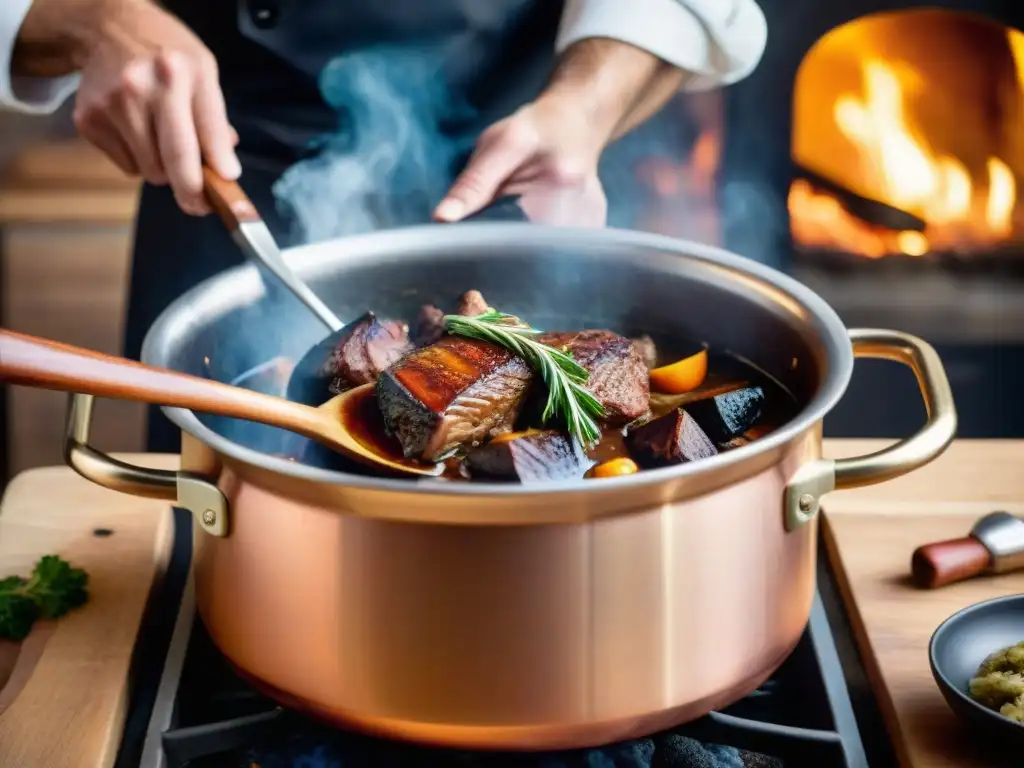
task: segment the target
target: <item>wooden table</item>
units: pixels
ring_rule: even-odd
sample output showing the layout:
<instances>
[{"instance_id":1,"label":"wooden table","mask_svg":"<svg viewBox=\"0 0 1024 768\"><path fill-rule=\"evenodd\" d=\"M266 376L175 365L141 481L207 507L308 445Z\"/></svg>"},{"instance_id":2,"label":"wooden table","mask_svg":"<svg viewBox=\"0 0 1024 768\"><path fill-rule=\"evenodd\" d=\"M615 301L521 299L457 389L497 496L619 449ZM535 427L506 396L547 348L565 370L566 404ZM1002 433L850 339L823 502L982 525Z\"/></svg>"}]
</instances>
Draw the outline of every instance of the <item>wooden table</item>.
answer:
<instances>
[{"instance_id":1,"label":"wooden table","mask_svg":"<svg viewBox=\"0 0 1024 768\"><path fill-rule=\"evenodd\" d=\"M0 765L4 768L111 768L121 741L128 699L131 658L152 584L164 572L174 539L171 510L165 502L137 498L109 491L86 481L64 467L49 467L22 472L7 487L0 510L0 577L28 574L41 555L58 554L88 572L90 599L85 605L54 622L38 622L22 644L0 639ZM168 468L177 466L177 458L149 456L125 456L133 462Z\"/></svg>"},{"instance_id":2,"label":"wooden table","mask_svg":"<svg viewBox=\"0 0 1024 768\"><path fill-rule=\"evenodd\" d=\"M910 475L869 488L834 493L826 496L824 533L826 544L867 671L902 765L917 768L979 768L992 765L948 707L935 684L929 668L927 645L936 627L951 614L977 601L1024 591L1024 572L981 578L935 590L919 590L909 583L910 554L925 542L964 536L979 517L998 508L1024 515L1024 441L957 441L940 459ZM884 446L884 441L839 441L827 441L826 452L833 457L863 454Z\"/></svg>"}]
</instances>

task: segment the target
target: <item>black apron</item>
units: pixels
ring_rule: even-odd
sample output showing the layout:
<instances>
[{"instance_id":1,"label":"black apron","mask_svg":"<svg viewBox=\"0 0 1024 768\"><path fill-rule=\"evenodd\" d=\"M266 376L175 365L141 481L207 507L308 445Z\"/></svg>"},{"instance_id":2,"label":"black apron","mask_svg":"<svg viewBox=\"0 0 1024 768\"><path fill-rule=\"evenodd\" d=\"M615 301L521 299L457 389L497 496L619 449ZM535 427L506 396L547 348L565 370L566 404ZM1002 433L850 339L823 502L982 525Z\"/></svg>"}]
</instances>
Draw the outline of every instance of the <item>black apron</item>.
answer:
<instances>
[{"instance_id":1,"label":"black apron","mask_svg":"<svg viewBox=\"0 0 1024 768\"><path fill-rule=\"evenodd\" d=\"M388 215L374 226L385 227L423 223L465 161L476 137L488 124L510 113L540 92L551 70L555 35L563 4L555 0L242 0L170 0L165 4L202 38L217 58L230 119L240 135L241 182L280 242L285 245L309 238L310 232L297 230L289 209L280 210L272 188L287 170L325 150L342 151L349 132L373 97L372 80L360 79L370 68L400 90L406 82L413 97L423 98L422 82L408 80L410 74L430 73L430 103L413 106L428 110L434 137L446 144L448 152L427 152L437 166L429 169L432 188L422 190L422 178L396 172L387 189L376 190L377 194L399 196L401 204L381 204ZM178 210L170 189L144 186L137 218L125 338L125 355L138 359L145 335L157 317L178 296L205 279L242 262L243 258L216 217L194 218ZM180 448L180 433L155 407L148 418L148 451L175 452Z\"/></svg>"}]
</instances>

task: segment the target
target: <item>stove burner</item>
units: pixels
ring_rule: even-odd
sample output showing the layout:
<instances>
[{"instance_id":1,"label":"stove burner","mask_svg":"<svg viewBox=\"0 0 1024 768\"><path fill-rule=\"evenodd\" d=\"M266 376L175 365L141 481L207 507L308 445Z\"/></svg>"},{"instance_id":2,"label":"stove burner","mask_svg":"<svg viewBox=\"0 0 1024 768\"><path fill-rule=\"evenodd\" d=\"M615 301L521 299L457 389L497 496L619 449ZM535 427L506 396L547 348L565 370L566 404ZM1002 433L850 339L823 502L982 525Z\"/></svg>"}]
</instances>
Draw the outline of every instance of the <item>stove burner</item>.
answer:
<instances>
[{"instance_id":1,"label":"stove burner","mask_svg":"<svg viewBox=\"0 0 1024 768\"><path fill-rule=\"evenodd\" d=\"M245 766L258 765L262 768L292 768L296 766L352 766L382 768L433 768L437 766L477 766L484 768L646 768L653 766L683 768L782 768L783 764L779 759L715 744L704 743L682 733L668 732L646 739L624 742L600 748L546 754L466 753L421 748L330 731L309 730L308 726L300 726L284 738L268 741L247 751Z\"/></svg>"},{"instance_id":2,"label":"stove burner","mask_svg":"<svg viewBox=\"0 0 1024 768\"><path fill-rule=\"evenodd\" d=\"M860 730L875 729L871 741L888 743L881 725L858 710L860 729L853 706L871 698L862 680L850 680L863 691L848 689L837 647L846 638L832 631L843 617L826 613L826 598L836 597L822 557L819 561L819 593L815 597L809 625L796 649L772 678L755 693L721 711L650 738L623 742L600 748L552 753L475 753L422 747L344 732L311 721L261 696L233 673L197 620L190 576L183 592L179 612L139 762L132 760L133 749L126 734L117 765L156 768L378 768L454 765L508 768L866 768L869 764ZM893 762L888 751L880 759L873 753L871 765ZM828 598L832 609L838 602Z\"/></svg>"},{"instance_id":3,"label":"stove burner","mask_svg":"<svg viewBox=\"0 0 1024 768\"><path fill-rule=\"evenodd\" d=\"M360 766L412 768L447 765L517 768L645 768L781 768L788 765L866 767L867 763L846 757L846 741L860 741L852 719L835 726L835 707L821 708L818 702L842 694L842 690L828 691L828 683L815 674L814 634L826 624L822 606L816 601L811 627L780 671L755 693L722 712L714 712L700 720L650 738L624 742L600 748L541 754L475 753L426 748L338 731L312 722L272 704L237 680L235 691L222 690L204 702L203 718L223 716L224 712L266 707L251 714L165 730L161 739L169 768L257 767L262 768ZM217 652L197 623L188 658L213 657ZM187 701L188 694L180 694L179 705L190 709L199 703ZM193 669L206 668L207 663L197 663ZM183 687L193 682L183 675ZM230 752L232 762L224 762Z\"/></svg>"}]
</instances>

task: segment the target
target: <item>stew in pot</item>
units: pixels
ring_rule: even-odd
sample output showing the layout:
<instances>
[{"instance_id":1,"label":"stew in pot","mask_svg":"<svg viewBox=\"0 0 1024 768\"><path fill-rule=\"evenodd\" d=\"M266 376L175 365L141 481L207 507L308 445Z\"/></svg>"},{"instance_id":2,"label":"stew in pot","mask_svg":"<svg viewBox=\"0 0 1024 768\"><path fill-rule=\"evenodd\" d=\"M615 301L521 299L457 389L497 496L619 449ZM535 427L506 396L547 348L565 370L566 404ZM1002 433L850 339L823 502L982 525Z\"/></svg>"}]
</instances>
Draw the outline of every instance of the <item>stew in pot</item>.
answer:
<instances>
[{"instance_id":1,"label":"stew in pot","mask_svg":"<svg viewBox=\"0 0 1024 768\"><path fill-rule=\"evenodd\" d=\"M478 291L466 292L451 315L434 306L424 306L411 324L400 318L378 318L371 310L349 325L320 368L324 399L370 383L363 395L347 400L344 419L356 438L381 453L445 465L444 480L534 483L587 477L596 480L684 462L699 461L746 444L771 432L796 415L797 401L783 386L748 362L700 343L642 335L631 339L607 329L536 330L523 319L493 311Z\"/></svg>"}]
</instances>

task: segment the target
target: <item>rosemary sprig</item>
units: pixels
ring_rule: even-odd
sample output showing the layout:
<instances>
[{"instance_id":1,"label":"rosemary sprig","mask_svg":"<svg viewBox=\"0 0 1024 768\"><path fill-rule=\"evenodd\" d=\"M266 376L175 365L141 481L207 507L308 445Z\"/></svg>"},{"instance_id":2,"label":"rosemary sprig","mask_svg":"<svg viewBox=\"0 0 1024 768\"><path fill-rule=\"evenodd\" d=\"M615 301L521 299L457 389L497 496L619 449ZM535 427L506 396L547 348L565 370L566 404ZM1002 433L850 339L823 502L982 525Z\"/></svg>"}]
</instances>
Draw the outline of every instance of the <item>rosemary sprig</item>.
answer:
<instances>
[{"instance_id":1,"label":"rosemary sprig","mask_svg":"<svg viewBox=\"0 0 1024 768\"><path fill-rule=\"evenodd\" d=\"M584 386L589 377L588 372L572 359L571 355L535 340L541 331L533 328L515 316L489 309L484 314L473 316L447 315L443 318L448 331L453 334L491 342L510 350L524 359L543 379L548 389L548 397L541 420L546 423L557 414L567 427L569 434L585 447L590 447L600 440L600 430L594 419L604 416L604 408Z\"/></svg>"}]
</instances>

